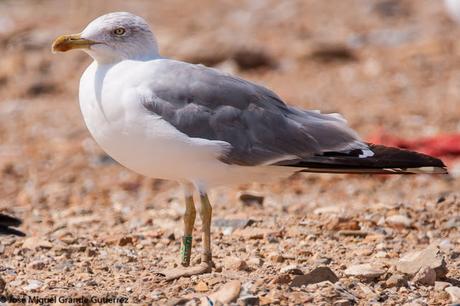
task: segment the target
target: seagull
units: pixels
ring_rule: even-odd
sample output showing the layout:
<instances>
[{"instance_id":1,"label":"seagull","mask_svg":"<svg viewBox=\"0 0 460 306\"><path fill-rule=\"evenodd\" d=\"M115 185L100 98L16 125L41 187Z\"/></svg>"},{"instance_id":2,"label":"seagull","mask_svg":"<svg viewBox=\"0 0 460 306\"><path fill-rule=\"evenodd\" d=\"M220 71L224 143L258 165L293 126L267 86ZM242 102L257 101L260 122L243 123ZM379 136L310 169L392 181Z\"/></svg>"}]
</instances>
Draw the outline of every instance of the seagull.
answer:
<instances>
[{"instance_id":1,"label":"seagull","mask_svg":"<svg viewBox=\"0 0 460 306\"><path fill-rule=\"evenodd\" d=\"M16 230L10 227L17 227L21 225L22 221L14 217L9 216L4 214L0 214L0 235L7 235L26 236L23 232Z\"/></svg>"},{"instance_id":2,"label":"seagull","mask_svg":"<svg viewBox=\"0 0 460 306\"><path fill-rule=\"evenodd\" d=\"M448 172L441 160L415 152L366 143L348 125L346 120L338 114L324 114L287 105L276 93L264 87L230 74L211 68L162 57L159 53L157 41L145 19L127 12L114 12L99 17L90 23L81 33L58 36L52 46L52 52L63 52L76 49L86 52L94 60L82 75L79 90L80 108L88 130L103 150L122 165L144 176L178 181L185 189L184 235L181 242L181 266L161 273L169 280L211 272L213 268L211 246L211 225L212 209L207 193L212 187L260 181L265 182L287 177L300 172L332 173L401 174L424 173L440 174ZM190 261L196 212L193 193L199 193L202 228L202 243L201 264L190 267Z\"/></svg>"}]
</instances>

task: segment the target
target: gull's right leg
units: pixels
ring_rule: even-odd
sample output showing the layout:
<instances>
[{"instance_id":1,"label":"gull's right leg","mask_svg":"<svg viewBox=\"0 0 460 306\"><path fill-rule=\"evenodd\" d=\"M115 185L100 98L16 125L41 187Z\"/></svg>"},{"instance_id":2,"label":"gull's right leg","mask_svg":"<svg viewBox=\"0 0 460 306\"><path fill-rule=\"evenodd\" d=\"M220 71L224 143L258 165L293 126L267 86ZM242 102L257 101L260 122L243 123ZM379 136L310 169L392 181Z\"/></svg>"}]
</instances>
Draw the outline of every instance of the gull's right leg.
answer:
<instances>
[{"instance_id":1,"label":"gull's right leg","mask_svg":"<svg viewBox=\"0 0 460 306\"><path fill-rule=\"evenodd\" d=\"M181 262L182 266L187 267L190 265L191 251L192 251L193 233L194 225L196 217L196 211L193 198L193 193L191 193L186 190L185 199L186 208L184 216L184 236L182 237L181 254Z\"/></svg>"}]
</instances>

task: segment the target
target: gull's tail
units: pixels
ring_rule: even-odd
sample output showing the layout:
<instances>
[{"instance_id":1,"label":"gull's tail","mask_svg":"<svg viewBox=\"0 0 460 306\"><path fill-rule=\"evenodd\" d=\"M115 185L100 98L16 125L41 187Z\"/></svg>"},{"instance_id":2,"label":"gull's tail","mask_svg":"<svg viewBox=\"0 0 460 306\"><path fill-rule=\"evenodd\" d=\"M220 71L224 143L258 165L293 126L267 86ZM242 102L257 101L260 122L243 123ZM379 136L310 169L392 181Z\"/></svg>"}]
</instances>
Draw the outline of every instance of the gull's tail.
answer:
<instances>
[{"instance_id":1,"label":"gull's tail","mask_svg":"<svg viewBox=\"0 0 460 306\"><path fill-rule=\"evenodd\" d=\"M25 234L19 231L12 228L10 227L17 227L21 225L22 221L16 218L8 216L9 215L0 214L0 235L10 235L25 236Z\"/></svg>"},{"instance_id":2,"label":"gull's tail","mask_svg":"<svg viewBox=\"0 0 460 306\"><path fill-rule=\"evenodd\" d=\"M299 172L334 173L381 174L448 174L447 168L441 160L428 155L412 151L379 145L369 144L369 154L363 154L362 150L357 150L347 153L330 152L319 156L310 157L289 166L302 168Z\"/></svg>"}]
</instances>

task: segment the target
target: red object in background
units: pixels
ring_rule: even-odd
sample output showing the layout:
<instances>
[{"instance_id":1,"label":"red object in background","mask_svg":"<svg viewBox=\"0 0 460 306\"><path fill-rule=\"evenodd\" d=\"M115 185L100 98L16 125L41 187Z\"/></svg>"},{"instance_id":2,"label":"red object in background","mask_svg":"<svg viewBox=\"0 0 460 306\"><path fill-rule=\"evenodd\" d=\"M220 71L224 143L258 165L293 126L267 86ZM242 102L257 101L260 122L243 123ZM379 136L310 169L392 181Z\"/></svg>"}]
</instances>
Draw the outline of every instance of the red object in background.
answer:
<instances>
[{"instance_id":1,"label":"red object in background","mask_svg":"<svg viewBox=\"0 0 460 306\"><path fill-rule=\"evenodd\" d=\"M460 158L460 134L443 134L431 137L426 137L415 139L405 139L382 132L379 132L369 137L368 141L375 144L379 144L411 150L430 155L441 159L448 164L454 160Z\"/></svg>"}]
</instances>

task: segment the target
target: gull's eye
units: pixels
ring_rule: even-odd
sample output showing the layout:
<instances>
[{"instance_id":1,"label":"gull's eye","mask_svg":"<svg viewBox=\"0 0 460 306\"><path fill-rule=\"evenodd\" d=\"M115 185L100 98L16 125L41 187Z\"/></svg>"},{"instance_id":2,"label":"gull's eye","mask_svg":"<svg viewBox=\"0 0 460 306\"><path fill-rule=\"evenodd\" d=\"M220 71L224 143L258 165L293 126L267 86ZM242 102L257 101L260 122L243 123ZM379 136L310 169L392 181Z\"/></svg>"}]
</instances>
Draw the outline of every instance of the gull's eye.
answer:
<instances>
[{"instance_id":1,"label":"gull's eye","mask_svg":"<svg viewBox=\"0 0 460 306\"><path fill-rule=\"evenodd\" d=\"M113 30L113 33L116 35L121 36L125 34L126 32L126 30L125 29L120 27L121 28L117 28Z\"/></svg>"}]
</instances>

